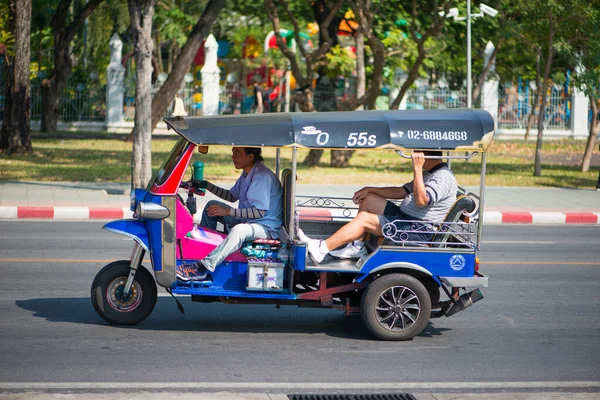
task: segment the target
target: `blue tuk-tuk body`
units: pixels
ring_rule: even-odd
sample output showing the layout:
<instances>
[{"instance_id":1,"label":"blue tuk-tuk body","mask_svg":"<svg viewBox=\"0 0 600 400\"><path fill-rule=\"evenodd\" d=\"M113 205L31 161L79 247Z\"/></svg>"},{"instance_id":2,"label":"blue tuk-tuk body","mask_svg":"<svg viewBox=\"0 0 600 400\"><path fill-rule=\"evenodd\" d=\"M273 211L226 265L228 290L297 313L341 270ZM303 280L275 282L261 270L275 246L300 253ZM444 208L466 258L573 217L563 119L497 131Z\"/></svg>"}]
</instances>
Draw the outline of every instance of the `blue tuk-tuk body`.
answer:
<instances>
[{"instance_id":1,"label":"blue tuk-tuk body","mask_svg":"<svg viewBox=\"0 0 600 400\"><path fill-rule=\"evenodd\" d=\"M164 121L181 136L170 155L146 188L132 191L131 206L134 219L114 221L105 225L105 229L131 237L135 243L131 259L111 263L99 272L92 286L92 303L101 317L112 324L137 324L150 314L156 302L156 283L174 295L186 295L199 302L250 303L336 308L348 313L360 313L366 325L376 337L386 340L403 340L412 338L423 330L430 318L454 315L482 298L479 288L487 286L488 278L479 273L477 252L480 247L485 179L485 153L492 140L494 124L490 114L480 110L421 110L417 111L379 111L267 114L243 116L193 117L180 116L168 118ZM461 190L454 205L444 221L431 227L431 240L427 242L409 242L383 230L384 238L372 237L367 244L369 253L358 260L342 260L327 256L323 263L314 266L307 257L306 246L298 237L299 228L313 237L327 237L352 218L357 210L348 199L296 196L296 174L297 152L300 148L323 149L362 149L399 152L402 156L405 150L443 150L448 159L481 157L481 181L478 195ZM284 220L279 240L268 242L269 252L251 251L236 252L219 265L209 281L183 282L176 279L175 269L178 264L198 261L217 245L224 235L196 225L193 218L194 209L179 195L193 152L214 145L278 148L276 172L280 174L279 151L291 151L291 165L280 173L284 194ZM146 252L150 256L152 272L140 266ZM187 233L197 229L195 238Z\"/></svg>"}]
</instances>

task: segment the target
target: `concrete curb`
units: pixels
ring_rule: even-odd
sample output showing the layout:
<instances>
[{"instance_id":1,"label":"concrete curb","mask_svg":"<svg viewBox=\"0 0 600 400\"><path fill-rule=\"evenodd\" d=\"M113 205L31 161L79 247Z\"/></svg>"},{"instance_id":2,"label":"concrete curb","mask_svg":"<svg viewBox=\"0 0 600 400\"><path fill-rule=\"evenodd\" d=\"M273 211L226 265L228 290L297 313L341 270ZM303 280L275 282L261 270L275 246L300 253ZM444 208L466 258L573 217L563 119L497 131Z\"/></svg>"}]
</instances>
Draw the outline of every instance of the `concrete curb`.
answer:
<instances>
[{"instance_id":1,"label":"concrete curb","mask_svg":"<svg viewBox=\"0 0 600 400\"><path fill-rule=\"evenodd\" d=\"M132 212L128 207L118 208L86 207L35 207L5 206L0 208L0 220L21 219L44 219L80 221L85 220L107 220L132 218ZM600 213L586 212L512 212L486 211L484 215L484 223L489 225L512 224L543 224L547 225L562 224L583 224L596 225L600 224ZM335 220L338 214L322 209L304 209L300 208L300 219Z\"/></svg>"}]
</instances>

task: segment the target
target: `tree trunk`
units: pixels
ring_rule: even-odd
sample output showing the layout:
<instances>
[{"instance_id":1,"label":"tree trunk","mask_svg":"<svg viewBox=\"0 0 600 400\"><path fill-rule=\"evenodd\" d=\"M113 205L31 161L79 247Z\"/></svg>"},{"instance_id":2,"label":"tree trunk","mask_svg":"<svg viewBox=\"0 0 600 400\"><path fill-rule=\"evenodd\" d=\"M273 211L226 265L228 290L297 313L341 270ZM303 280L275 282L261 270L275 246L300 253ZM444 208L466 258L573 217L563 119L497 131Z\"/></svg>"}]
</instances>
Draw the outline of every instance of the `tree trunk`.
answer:
<instances>
[{"instance_id":1,"label":"tree trunk","mask_svg":"<svg viewBox=\"0 0 600 400\"><path fill-rule=\"evenodd\" d=\"M312 88L309 87L301 93L294 95L294 99L296 103L302 112L316 112L313 101L313 97ZM319 165L322 156L324 151L317 149L311 149L305 158L302 162L305 165L311 167Z\"/></svg>"},{"instance_id":2,"label":"tree trunk","mask_svg":"<svg viewBox=\"0 0 600 400\"><path fill-rule=\"evenodd\" d=\"M532 112L528 115L527 126L524 138L525 142L529 139L532 125L536 115L538 112L539 108L538 108L541 103L541 88L540 90L541 84L540 80L541 74L541 66L540 62L541 56L541 50L538 46L537 50L536 63L536 86L537 92L535 97L536 99Z\"/></svg>"},{"instance_id":3,"label":"tree trunk","mask_svg":"<svg viewBox=\"0 0 600 400\"><path fill-rule=\"evenodd\" d=\"M52 133L57 131L57 123L60 112L59 105L60 107L60 98L59 93L62 93L66 84L66 80L58 79L56 75L49 79L43 79L41 83L42 104L41 125L41 132L48 132Z\"/></svg>"},{"instance_id":4,"label":"tree trunk","mask_svg":"<svg viewBox=\"0 0 600 400\"><path fill-rule=\"evenodd\" d=\"M54 41L54 51L53 56L54 66L52 74L50 78L42 81L41 87L42 91L42 113L41 130L44 132L56 132L59 115L59 101L63 91L72 72L72 61L70 55L70 46L76 34L82 27L85 21L103 0L90 0L74 15L70 24L66 21L72 10L71 4L73 0L61 0L52 18L51 23Z\"/></svg>"},{"instance_id":5,"label":"tree trunk","mask_svg":"<svg viewBox=\"0 0 600 400\"><path fill-rule=\"evenodd\" d=\"M396 110L399 108L400 104L406 93L410 87L414 82L419 75L419 70L425 59L426 54L423 42L418 42L417 45L418 51L418 55L416 60L409 71L408 76L406 80L403 84L398 94L392 103L389 109Z\"/></svg>"},{"instance_id":6,"label":"tree trunk","mask_svg":"<svg viewBox=\"0 0 600 400\"><path fill-rule=\"evenodd\" d=\"M541 153L543 137L543 124L545 115L545 111L547 103L547 95L546 95L549 84L549 80L551 69L551 65L553 57L553 39L555 31L554 30L554 21L551 14L550 16L549 27L548 50L543 81L543 86L541 91L542 99L538 121L538 130L536 146L534 170L534 176L541 176Z\"/></svg>"},{"instance_id":7,"label":"tree trunk","mask_svg":"<svg viewBox=\"0 0 600 400\"><path fill-rule=\"evenodd\" d=\"M135 127L135 132L132 155L132 188L146 187L151 177L151 134L152 106L151 89L153 44L152 35L152 19L156 0L128 0L134 46L136 54L136 103L134 123Z\"/></svg>"},{"instance_id":8,"label":"tree trunk","mask_svg":"<svg viewBox=\"0 0 600 400\"><path fill-rule=\"evenodd\" d=\"M23 154L32 151L30 135L30 104L31 106L29 73L30 67L30 50L31 0L9 0L9 10L11 18L8 23L9 31L14 35L14 57L6 57L8 68L6 97L2 128L0 135L0 149L8 154Z\"/></svg>"},{"instance_id":9,"label":"tree trunk","mask_svg":"<svg viewBox=\"0 0 600 400\"><path fill-rule=\"evenodd\" d=\"M194 58L201 44L205 39L224 4L224 0L210 0L191 32L179 55L173 64L172 69L167 78L152 100L152 111L151 130L153 130L161 119L173 100L182 83L185 76L189 71ZM135 133L135 126L134 129L128 136L126 141L132 141Z\"/></svg>"},{"instance_id":10,"label":"tree trunk","mask_svg":"<svg viewBox=\"0 0 600 400\"><path fill-rule=\"evenodd\" d=\"M592 112L592 118L589 130L589 134L581 166L581 172L588 172L590 165L593 152L595 147L596 141L597 136L600 131L600 121L598 121L598 109L596 99L593 95L589 95ZM599 183L600 181L600 175L599 177Z\"/></svg>"}]
</instances>

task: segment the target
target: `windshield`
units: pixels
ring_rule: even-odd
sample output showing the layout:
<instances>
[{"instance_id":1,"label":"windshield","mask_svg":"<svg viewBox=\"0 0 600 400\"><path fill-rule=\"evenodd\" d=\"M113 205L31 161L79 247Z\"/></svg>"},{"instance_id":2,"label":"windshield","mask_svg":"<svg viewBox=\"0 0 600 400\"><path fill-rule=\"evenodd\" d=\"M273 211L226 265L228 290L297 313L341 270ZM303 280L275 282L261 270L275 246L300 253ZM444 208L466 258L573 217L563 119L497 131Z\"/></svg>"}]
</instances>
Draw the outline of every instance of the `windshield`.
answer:
<instances>
[{"instance_id":1,"label":"windshield","mask_svg":"<svg viewBox=\"0 0 600 400\"><path fill-rule=\"evenodd\" d=\"M165 182L172 173L174 169L187 149L192 144L183 138L180 138L171 151L170 155L163 163L152 179L151 179L147 188L149 190L154 184L161 185L165 183Z\"/></svg>"}]
</instances>

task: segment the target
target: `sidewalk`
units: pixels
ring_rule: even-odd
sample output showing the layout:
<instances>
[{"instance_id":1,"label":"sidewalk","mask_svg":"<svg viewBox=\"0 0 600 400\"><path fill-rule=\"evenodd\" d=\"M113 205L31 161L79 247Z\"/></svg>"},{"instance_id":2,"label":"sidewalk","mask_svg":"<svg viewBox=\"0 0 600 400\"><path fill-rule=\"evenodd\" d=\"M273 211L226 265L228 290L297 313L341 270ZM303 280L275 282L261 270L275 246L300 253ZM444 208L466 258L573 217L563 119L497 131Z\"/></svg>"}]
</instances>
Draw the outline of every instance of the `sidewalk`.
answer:
<instances>
[{"instance_id":1,"label":"sidewalk","mask_svg":"<svg viewBox=\"0 0 600 400\"><path fill-rule=\"evenodd\" d=\"M0 219L28 219L82 220L131 218L132 213L129 209L129 183L59 182L0 182ZM484 205L484 222L491 225L516 223L529 224L600 224L600 191L556 188L534 188L488 187L485 194ZM351 185L298 185L298 194L303 195L348 198L361 186ZM210 196L203 197L197 196L198 210L202 208ZM466 189L477 193L477 188L467 187Z\"/></svg>"}]
</instances>

